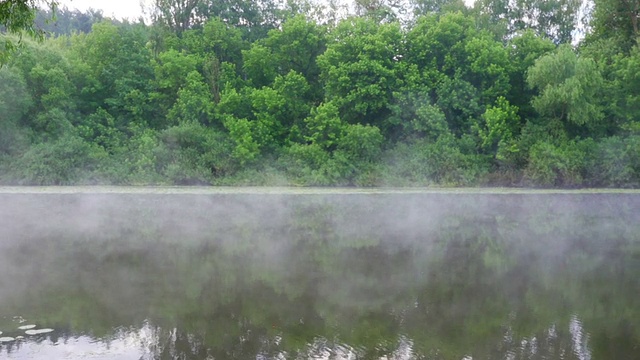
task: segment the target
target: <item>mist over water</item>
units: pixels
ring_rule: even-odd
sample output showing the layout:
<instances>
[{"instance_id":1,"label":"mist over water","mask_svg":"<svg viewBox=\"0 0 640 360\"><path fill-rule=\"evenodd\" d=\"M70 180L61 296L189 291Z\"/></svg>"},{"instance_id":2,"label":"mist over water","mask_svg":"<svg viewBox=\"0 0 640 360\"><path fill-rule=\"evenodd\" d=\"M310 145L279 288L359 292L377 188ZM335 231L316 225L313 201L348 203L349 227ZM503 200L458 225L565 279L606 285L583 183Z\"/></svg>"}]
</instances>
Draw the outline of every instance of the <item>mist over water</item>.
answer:
<instances>
[{"instance_id":1,"label":"mist over water","mask_svg":"<svg viewBox=\"0 0 640 360\"><path fill-rule=\"evenodd\" d=\"M0 194L0 336L16 340L0 343L0 358L199 359L342 359L640 359L640 197L636 194L570 194L412 193L329 193L280 193L225 194L81 193ZM31 336L17 328L28 324L55 331Z\"/></svg>"}]
</instances>

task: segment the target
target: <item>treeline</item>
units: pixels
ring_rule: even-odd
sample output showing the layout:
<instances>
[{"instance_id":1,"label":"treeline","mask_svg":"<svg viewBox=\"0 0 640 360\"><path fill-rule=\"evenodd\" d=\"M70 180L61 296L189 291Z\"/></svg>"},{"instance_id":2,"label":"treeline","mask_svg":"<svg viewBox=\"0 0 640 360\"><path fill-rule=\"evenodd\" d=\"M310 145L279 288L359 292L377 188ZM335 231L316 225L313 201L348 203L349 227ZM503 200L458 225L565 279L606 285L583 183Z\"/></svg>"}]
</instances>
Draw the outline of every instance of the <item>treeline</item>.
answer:
<instances>
[{"instance_id":1,"label":"treeline","mask_svg":"<svg viewBox=\"0 0 640 360\"><path fill-rule=\"evenodd\" d=\"M597 0L593 9L587 9L577 0L498 2L477 0L472 9L455 0L419 1L411 4L411 15L389 1L359 0L348 9L297 2L226 2L157 0L152 12L153 24L114 22L98 13L67 12L57 34L40 43L25 42L0 70L0 181L5 184L240 184L393 186L424 185L493 185L559 187L636 187L640 185L640 50L637 43L639 1Z\"/></svg>"}]
</instances>

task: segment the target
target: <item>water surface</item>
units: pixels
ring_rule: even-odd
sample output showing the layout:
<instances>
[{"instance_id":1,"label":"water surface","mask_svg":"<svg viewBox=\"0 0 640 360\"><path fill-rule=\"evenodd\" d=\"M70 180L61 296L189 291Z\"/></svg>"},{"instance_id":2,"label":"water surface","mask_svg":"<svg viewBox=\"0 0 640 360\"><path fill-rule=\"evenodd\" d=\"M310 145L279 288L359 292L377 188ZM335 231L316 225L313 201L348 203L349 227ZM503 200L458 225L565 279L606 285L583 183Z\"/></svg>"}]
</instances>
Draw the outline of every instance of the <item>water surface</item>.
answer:
<instances>
[{"instance_id":1,"label":"water surface","mask_svg":"<svg viewBox=\"0 0 640 360\"><path fill-rule=\"evenodd\" d=\"M15 339L0 343L0 358L25 359L419 359L640 359L640 195L636 192L544 192L524 191L426 190L242 189L181 188L159 189L128 188L6 188L0 194L0 337ZM33 335L26 335L25 324L54 331Z\"/></svg>"}]
</instances>

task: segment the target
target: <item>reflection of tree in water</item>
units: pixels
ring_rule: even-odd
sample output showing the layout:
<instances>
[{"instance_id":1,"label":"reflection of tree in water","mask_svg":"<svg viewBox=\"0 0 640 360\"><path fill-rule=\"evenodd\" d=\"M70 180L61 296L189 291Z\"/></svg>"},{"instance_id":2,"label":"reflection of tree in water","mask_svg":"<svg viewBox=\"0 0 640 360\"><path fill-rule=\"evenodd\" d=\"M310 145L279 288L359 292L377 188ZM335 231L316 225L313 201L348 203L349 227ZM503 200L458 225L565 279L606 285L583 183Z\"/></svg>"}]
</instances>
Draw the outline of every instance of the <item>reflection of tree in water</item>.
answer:
<instances>
[{"instance_id":1,"label":"reflection of tree in water","mask_svg":"<svg viewBox=\"0 0 640 360\"><path fill-rule=\"evenodd\" d=\"M75 216L87 216L91 211L110 214L110 218L96 225L102 232L70 226L27 232L30 241L20 241L3 252L3 268L22 270L0 280L0 285L17 290L11 295L0 293L0 307L15 313L29 314L48 326L69 329L70 334L86 334L106 340L116 327L150 328L155 342L149 348L154 358L277 358L281 355L292 358L347 354L367 360L382 357L440 359L482 358L535 359L632 358L640 345L638 322L640 312L634 301L640 281L636 275L640 269L637 200L629 198L529 196L499 197L462 196L314 198L304 200L279 197L274 203L262 197L258 205L250 206L255 199L218 199L194 204L193 197L173 208L151 199L117 202ZM61 209L60 222L72 211ZM170 225L160 220L171 217Z\"/></svg>"}]
</instances>

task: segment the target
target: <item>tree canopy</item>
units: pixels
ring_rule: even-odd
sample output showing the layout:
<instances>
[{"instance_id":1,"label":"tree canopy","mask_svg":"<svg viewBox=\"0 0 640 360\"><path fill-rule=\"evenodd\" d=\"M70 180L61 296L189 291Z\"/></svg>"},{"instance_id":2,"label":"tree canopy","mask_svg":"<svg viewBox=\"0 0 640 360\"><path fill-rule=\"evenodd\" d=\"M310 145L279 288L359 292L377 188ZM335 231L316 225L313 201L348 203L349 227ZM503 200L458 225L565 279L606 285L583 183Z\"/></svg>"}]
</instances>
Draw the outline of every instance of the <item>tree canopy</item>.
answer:
<instances>
[{"instance_id":1,"label":"tree canopy","mask_svg":"<svg viewBox=\"0 0 640 360\"><path fill-rule=\"evenodd\" d=\"M13 45L19 39L15 33L24 30L43 35L40 43L23 38L21 50L6 58L0 76L0 130L0 182L10 184L263 184L374 186L395 185L640 186L640 107L639 57L635 2L595 1L585 28L579 21L586 7L574 0L537 1L477 2L471 8L458 1L415 1L407 12L394 1L357 2L353 8L291 0L285 4L269 0L212 2L197 0L159 0L153 3L152 23L115 21L97 12L58 10L57 23L40 22L56 8L55 1L1 1L0 20L6 31L0 41Z\"/></svg>"}]
</instances>

